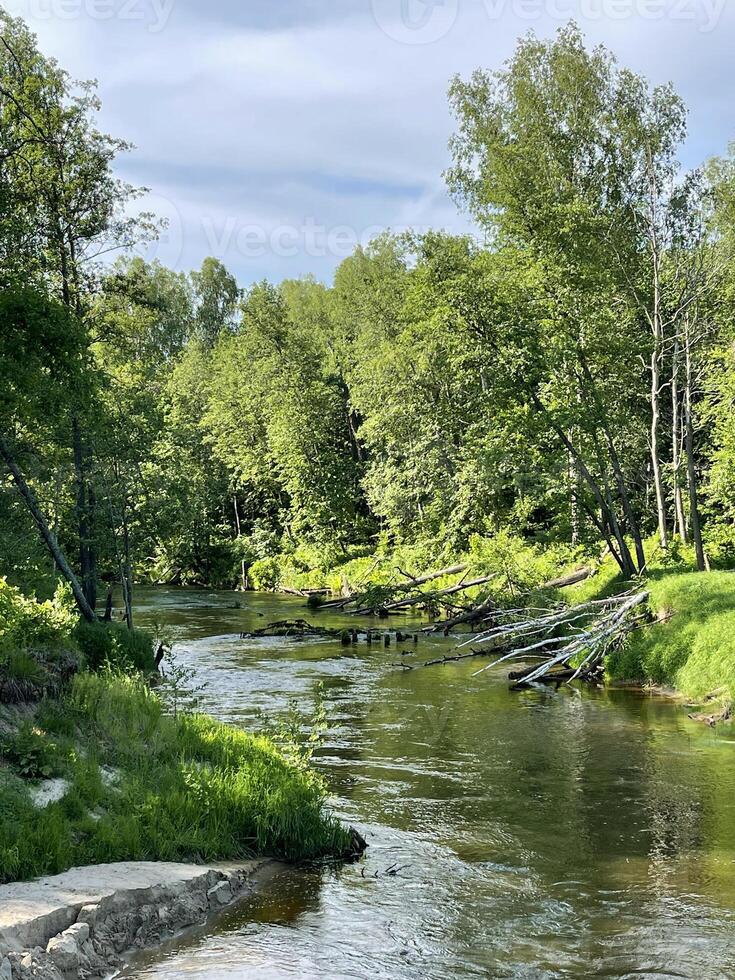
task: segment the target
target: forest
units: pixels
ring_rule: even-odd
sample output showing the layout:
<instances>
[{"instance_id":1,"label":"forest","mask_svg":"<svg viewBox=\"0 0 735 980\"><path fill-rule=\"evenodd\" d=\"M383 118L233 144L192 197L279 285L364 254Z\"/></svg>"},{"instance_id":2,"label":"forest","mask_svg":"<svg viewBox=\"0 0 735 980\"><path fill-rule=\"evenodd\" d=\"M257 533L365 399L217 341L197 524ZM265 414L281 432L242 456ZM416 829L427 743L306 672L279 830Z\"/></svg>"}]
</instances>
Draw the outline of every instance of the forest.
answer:
<instances>
[{"instance_id":1,"label":"forest","mask_svg":"<svg viewBox=\"0 0 735 980\"><path fill-rule=\"evenodd\" d=\"M452 129L442 181L471 233L384 231L341 261L327 282L313 275L243 283L220 257L195 250L197 269L170 268L151 256L168 228L149 205L149 190L119 177L137 150L120 134L106 134L97 83L78 80L43 51L28 24L0 9L0 978L141 977L280 976L450 977L735 976L732 723L735 704L735 145L691 167L687 107L671 84L650 84L570 22L548 38L521 34L509 59L446 80ZM349 34L359 50L396 58L390 34ZM278 91L290 107L307 105L291 73ZM156 56L175 58L178 27L156 41ZM298 13L288 27L300 49L314 39ZM331 110L321 91L308 106L316 120ZM181 117L192 142L205 139L194 117ZM209 117L216 94L211 79L200 104ZM264 59L256 63L271 80L283 67Z\"/></svg>"},{"instance_id":2,"label":"forest","mask_svg":"<svg viewBox=\"0 0 735 980\"><path fill-rule=\"evenodd\" d=\"M557 568L605 552L626 579L643 572L652 554L673 562L688 553L695 568L728 567L735 559L735 327L735 160L713 157L689 172L681 164L688 110L670 85L652 86L601 47L591 49L572 23L547 42L527 34L506 66L453 80L448 95L456 123L446 181L458 205L477 222L476 236L384 234L342 262L329 285L307 278L241 286L216 257L189 274L141 259L135 250L162 230L155 215L145 212L145 192L116 178L115 162L132 148L98 130L95 84L77 82L41 52L25 23L2 13L0 63L0 253L2 456L5 471L0 498L2 574L29 594L49 595L58 575L70 582L86 619L102 612L108 586L120 586L129 624L136 582L255 588L339 588L351 564L364 570L382 556L403 556L415 573L448 564L458 556L529 551Z\"/></svg>"}]
</instances>

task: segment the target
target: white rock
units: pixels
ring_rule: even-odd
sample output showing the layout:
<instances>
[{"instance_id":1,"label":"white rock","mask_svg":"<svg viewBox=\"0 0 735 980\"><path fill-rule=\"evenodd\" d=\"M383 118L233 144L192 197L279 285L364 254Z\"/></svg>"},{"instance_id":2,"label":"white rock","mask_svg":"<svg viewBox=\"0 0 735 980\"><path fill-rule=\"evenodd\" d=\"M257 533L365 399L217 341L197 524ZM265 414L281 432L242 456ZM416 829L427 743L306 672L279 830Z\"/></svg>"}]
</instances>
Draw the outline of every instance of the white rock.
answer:
<instances>
[{"instance_id":1,"label":"white rock","mask_svg":"<svg viewBox=\"0 0 735 980\"><path fill-rule=\"evenodd\" d=\"M96 920L99 908L99 904L89 904L83 906L80 911L77 920L80 923L86 923L89 925L93 925Z\"/></svg>"},{"instance_id":2,"label":"white rock","mask_svg":"<svg viewBox=\"0 0 735 980\"><path fill-rule=\"evenodd\" d=\"M61 972L68 973L78 970L79 964L79 949L77 943L74 938L66 933L65 933L51 939L48 944L46 950L51 959Z\"/></svg>"},{"instance_id":3,"label":"white rock","mask_svg":"<svg viewBox=\"0 0 735 980\"><path fill-rule=\"evenodd\" d=\"M232 900L232 889L229 881L222 881L207 891L207 896L210 902L216 902L222 905L226 904Z\"/></svg>"},{"instance_id":4,"label":"white rock","mask_svg":"<svg viewBox=\"0 0 735 980\"><path fill-rule=\"evenodd\" d=\"M44 809L52 803L57 802L65 796L70 786L69 781L62 778L46 780L36 787L32 788L30 791L31 798L34 806L40 809Z\"/></svg>"},{"instance_id":5,"label":"white rock","mask_svg":"<svg viewBox=\"0 0 735 980\"><path fill-rule=\"evenodd\" d=\"M79 921L64 931L63 935L72 937L77 944L80 945L87 941L90 935L90 926L85 922L79 922Z\"/></svg>"}]
</instances>

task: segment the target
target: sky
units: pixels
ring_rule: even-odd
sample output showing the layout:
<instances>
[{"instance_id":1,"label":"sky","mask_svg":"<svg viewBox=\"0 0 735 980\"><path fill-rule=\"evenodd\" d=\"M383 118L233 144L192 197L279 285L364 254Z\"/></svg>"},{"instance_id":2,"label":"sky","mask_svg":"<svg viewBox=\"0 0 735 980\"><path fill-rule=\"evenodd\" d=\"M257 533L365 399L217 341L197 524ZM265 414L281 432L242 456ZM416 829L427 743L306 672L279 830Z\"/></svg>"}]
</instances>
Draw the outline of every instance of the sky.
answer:
<instances>
[{"instance_id":1,"label":"sky","mask_svg":"<svg viewBox=\"0 0 735 980\"><path fill-rule=\"evenodd\" d=\"M169 221L166 233L144 253L178 269L196 268L207 254L220 258L243 284L311 274L328 283L341 259L382 230L442 228L455 234L474 230L446 192L442 175L450 160L447 144L454 128L445 93L453 75L467 76L477 67L497 69L512 53L517 38L530 30L547 37L573 17L591 43L603 42L615 52L621 62L656 83L672 81L691 109L684 164L693 167L735 141L735 76L732 53L735 36L735 0L1 0L11 13L23 17L37 34L44 54L55 56L74 78L99 80L102 129L135 145L116 165L121 178L151 189L144 206Z\"/></svg>"}]
</instances>

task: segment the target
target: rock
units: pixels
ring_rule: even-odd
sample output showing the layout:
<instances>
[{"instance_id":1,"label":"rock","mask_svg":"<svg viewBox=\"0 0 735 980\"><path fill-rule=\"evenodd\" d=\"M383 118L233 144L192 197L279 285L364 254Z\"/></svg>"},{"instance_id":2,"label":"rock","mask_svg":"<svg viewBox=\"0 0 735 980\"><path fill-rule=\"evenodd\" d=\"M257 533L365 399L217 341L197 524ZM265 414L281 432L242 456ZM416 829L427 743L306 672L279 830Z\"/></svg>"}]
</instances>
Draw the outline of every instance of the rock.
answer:
<instances>
[{"instance_id":1,"label":"rock","mask_svg":"<svg viewBox=\"0 0 735 980\"><path fill-rule=\"evenodd\" d=\"M211 904L217 904L224 905L232 900L232 888L229 881L222 881L207 891L207 896Z\"/></svg>"},{"instance_id":2,"label":"rock","mask_svg":"<svg viewBox=\"0 0 735 980\"><path fill-rule=\"evenodd\" d=\"M74 936L63 933L49 941L46 951L59 970L64 973L72 973L78 970L80 957L79 949Z\"/></svg>"},{"instance_id":3,"label":"rock","mask_svg":"<svg viewBox=\"0 0 735 980\"><path fill-rule=\"evenodd\" d=\"M78 922L65 930L64 935L72 937L78 945L81 945L89 939L90 935L90 927L86 922Z\"/></svg>"},{"instance_id":4,"label":"rock","mask_svg":"<svg viewBox=\"0 0 735 980\"><path fill-rule=\"evenodd\" d=\"M95 904L93 905L86 905L82 907L77 918L77 922L82 923L87 923L90 927L95 924L100 905Z\"/></svg>"},{"instance_id":5,"label":"rock","mask_svg":"<svg viewBox=\"0 0 735 980\"><path fill-rule=\"evenodd\" d=\"M40 809L44 809L52 803L57 802L65 796L70 786L69 780L59 778L44 781L36 787L30 790L31 799L35 807Z\"/></svg>"},{"instance_id":6,"label":"rock","mask_svg":"<svg viewBox=\"0 0 735 980\"><path fill-rule=\"evenodd\" d=\"M4 957L0 966L0 980L13 980L12 973L12 968L10 960L6 957Z\"/></svg>"}]
</instances>

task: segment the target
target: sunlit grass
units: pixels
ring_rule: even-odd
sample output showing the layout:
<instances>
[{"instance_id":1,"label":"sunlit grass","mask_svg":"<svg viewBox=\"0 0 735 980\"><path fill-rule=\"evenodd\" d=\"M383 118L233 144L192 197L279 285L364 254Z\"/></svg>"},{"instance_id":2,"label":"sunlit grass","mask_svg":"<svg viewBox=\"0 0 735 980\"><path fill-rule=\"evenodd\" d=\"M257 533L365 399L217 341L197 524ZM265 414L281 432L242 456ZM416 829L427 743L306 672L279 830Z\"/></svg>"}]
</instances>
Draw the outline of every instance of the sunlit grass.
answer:
<instances>
[{"instance_id":1,"label":"sunlit grass","mask_svg":"<svg viewBox=\"0 0 735 980\"><path fill-rule=\"evenodd\" d=\"M265 854L296 861L345 852L349 833L325 810L325 789L318 775L290 763L269 740L251 735L202 715L184 715L175 720L163 712L161 702L139 676L78 674L63 701L43 703L35 726L49 748L42 757L49 770L68 779L71 785L63 799L39 811L31 803L27 779L19 779L8 768L2 772L0 819L0 879L7 881L56 873L72 866L124 860L212 860L244 858ZM99 766L103 765L115 776L104 781Z\"/></svg>"}]
</instances>

